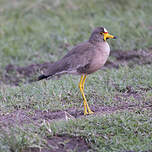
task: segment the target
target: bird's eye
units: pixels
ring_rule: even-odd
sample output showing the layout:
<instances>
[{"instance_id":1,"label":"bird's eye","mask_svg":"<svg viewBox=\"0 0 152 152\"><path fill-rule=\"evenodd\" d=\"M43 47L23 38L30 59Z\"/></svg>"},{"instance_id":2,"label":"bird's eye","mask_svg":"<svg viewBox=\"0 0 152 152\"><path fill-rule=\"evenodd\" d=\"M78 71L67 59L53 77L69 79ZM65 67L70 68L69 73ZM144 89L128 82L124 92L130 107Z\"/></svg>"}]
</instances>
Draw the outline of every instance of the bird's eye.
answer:
<instances>
[{"instance_id":1,"label":"bird's eye","mask_svg":"<svg viewBox=\"0 0 152 152\"><path fill-rule=\"evenodd\" d=\"M103 34L105 32L100 32L100 34Z\"/></svg>"}]
</instances>

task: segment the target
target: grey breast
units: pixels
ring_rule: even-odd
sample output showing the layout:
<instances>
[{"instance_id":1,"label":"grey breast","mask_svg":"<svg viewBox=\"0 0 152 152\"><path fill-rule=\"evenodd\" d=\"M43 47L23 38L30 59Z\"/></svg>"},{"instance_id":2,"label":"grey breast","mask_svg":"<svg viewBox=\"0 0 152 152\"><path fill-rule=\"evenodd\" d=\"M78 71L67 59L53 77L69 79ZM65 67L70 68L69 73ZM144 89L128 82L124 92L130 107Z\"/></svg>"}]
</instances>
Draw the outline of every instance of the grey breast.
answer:
<instances>
[{"instance_id":1,"label":"grey breast","mask_svg":"<svg viewBox=\"0 0 152 152\"><path fill-rule=\"evenodd\" d=\"M90 65L89 73L92 73L98 70L104 65L108 58L110 53L110 48L107 42L104 42L96 44L95 49L94 57Z\"/></svg>"}]
</instances>

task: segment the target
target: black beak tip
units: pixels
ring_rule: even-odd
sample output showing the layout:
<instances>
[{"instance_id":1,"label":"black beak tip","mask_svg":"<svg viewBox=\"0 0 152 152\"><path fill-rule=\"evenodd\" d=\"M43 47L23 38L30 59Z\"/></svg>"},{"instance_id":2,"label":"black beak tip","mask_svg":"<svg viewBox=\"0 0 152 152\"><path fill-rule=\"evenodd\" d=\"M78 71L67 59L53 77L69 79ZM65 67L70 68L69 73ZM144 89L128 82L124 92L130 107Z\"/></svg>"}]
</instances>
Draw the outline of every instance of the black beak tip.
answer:
<instances>
[{"instance_id":1,"label":"black beak tip","mask_svg":"<svg viewBox=\"0 0 152 152\"><path fill-rule=\"evenodd\" d=\"M116 35L115 37L114 35L114 39L117 39Z\"/></svg>"}]
</instances>

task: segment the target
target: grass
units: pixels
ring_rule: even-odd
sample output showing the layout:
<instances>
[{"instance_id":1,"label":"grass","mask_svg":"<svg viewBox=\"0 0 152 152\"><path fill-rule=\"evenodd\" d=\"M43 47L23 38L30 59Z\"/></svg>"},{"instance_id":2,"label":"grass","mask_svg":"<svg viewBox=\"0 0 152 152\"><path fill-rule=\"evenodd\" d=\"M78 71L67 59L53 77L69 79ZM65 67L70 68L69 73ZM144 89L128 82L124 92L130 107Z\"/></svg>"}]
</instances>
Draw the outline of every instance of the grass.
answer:
<instances>
[{"instance_id":1,"label":"grass","mask_svg":"<svg viewBox=\"0 0 152 152\"><path fill-rule=\"evenodd\" d=\"M11 86L1 83L0 88L0 152L24 152L28 147L51 148L52 145L48 145L47 140L58 135L68 135L69 137L80 137L84 139L92 151L113 152L123 151L148 152L152 150L152 113L151 109L152 99L152 93L150 89L152 86L152 75L151 64L147 65L137 65L132 69L127 66L123 66L118 69L109 69L98 71L87 78L85 91L90 107L99 112L95 115L84 117L67 121L63 120L48 120L40 119L36 124L32 118L38 111L54 113L52 112L74 109L81 111L83 107L82 98L78 89L78 77L66 75L58 79L27 84L21 84L18 86ZM20 66L25 66L34 63L42 63L48 61L55 61L63 56L68 50L64 46L68 44L70 48L74 45L82 41L87 40L92 29L97 26L104 25L112 34L117 36L119 39L109 41L112 50L121 50L123 51L137 49L147 49L151 48L152 34L151 30L152 26L151 10L152 10L151 0L144 1L140 0L129 1L119 0L97 0L93 1L89 0L80 1L80 0L75 1L65 0L61 1L45 0L21 0L23 1L0 0L0 79L5 73L5 67L9 64ZM20 123L20 111L24 112L33 122L28 123L26 122ZM110 111L99 111L98 108L115 108L118 110ZM16 122L11 124L7 123L12 116ZM128 88L132 90L128 94Z\"/></svg>"}]
</instances>

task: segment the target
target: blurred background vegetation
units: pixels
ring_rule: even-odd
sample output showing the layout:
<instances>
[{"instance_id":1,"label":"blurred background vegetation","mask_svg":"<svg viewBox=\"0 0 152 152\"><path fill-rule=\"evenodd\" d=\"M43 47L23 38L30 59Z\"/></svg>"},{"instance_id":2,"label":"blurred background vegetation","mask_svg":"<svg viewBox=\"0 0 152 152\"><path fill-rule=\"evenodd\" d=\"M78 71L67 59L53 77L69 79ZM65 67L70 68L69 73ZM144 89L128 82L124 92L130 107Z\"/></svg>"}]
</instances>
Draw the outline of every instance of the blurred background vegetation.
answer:
<instances>
[{"instance_id":1,"label":"blurred background vegetation","mask_svg":"<svg viewBox=\"0 0 152 152\"><path fill-rule=\"evenodd\" d=\"M124 51L127 50L147 48L151 47L152 35L152 18L151 16L152 4L151 0L127 0L129 1L121 0L82 0L55 0L57 1L49 0L0 0L0 67L3 67L10 63L22 66L34 63L40 63L48 61L55 61L67 52L66 46L72 46L80 42L88 39L93 28L97 26L103 26L107 28L109 32L117 36L118 37L117 41L110 41L110 43L112 50L119 49Z\"/></svg>"}]
</instances>

